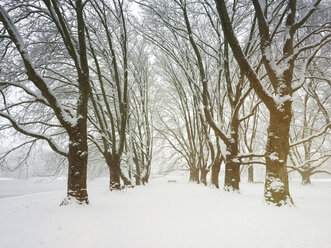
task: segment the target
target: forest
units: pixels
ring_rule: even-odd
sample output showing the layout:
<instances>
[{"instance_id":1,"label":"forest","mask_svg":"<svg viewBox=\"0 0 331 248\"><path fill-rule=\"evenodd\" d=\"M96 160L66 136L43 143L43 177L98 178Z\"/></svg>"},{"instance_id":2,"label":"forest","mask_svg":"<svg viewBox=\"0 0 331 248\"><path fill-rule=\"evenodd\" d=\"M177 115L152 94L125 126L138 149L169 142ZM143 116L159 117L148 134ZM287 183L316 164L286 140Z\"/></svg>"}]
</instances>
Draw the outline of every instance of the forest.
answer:
<instances>
[{"instance_id":1,"label":"forest","mask_svg":"<svg viewBox=\"0 0 331 248\"><path fill-rule=\"evenodd\" d=\"M293 0L31 0L0 0L0 171L13 171L35 166L31 164L31 157L44 157L49 168L48 174L67 175L67 195L61 204L66 205L74 201L84 206L89 203L87 184L89 175L99 175L105 167L111 192L136 189L151 182L152 174L165 175L178 172L185 172L189 181L208 186L227 192L241 192L241 181L255 182L254 170L265 171L263 197L265 204L279 207L296 205L290 192L289 175L299 175L302 184L311 184L312 175L331 175L331 141L330 137L331 91L331 6L328 0L299 1Z\"/></svg>"}]
</instances>

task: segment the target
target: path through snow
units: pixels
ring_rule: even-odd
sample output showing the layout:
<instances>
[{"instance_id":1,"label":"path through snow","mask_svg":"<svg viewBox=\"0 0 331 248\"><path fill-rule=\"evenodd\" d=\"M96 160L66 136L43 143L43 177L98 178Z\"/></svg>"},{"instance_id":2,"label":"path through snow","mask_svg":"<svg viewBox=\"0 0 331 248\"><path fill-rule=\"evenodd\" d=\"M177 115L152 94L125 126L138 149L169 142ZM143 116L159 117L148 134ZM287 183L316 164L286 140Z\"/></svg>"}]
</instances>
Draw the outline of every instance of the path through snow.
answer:
<instances>
[{"instance_id":1,"label":"path through snow","mask_svg":"<svg viewBox=\"0 0 331 248\"><path fill-rule=\"evenodd\" d=\"M292 194L298 206L290 208L283 208L267 207L262 204L263 184L252 185L244 184L240 195L227 193L199 185L184 183L168 183L164 179L144 187L137 187L124 192L107 192L106 180L97 180L89 183L90 200L91 204L85 207L75 205L63 207L58 206L65 193L65 189L47 194L31 195L0 199L0 248L15 248L19 247L32 248L44 247L49 248L64 248L68 247L93 248L196 248L214 247L235 248L269 248L278 247L293 248L297 247L304 248L329 248L331 241L331 187L330 183L320 184L310 187L292 186Z\"/></svg>"}]
</instances>

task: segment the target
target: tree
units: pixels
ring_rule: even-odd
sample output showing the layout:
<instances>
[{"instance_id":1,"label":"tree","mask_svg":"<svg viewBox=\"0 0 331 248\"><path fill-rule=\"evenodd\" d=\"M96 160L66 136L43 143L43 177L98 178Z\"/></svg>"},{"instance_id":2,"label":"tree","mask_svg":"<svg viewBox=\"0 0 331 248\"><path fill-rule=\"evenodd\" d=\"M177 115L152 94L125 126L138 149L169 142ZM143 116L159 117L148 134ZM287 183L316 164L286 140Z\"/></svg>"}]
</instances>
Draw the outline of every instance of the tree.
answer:
<instances>
[{"instance_id":1,"label":"tree","mask_svg":"<svg viewBox=\"0 0 331 248\"><path fill-rule=\"evenodd\" d=\"M177 11L178 4L174 1L164 2L160 5L154 1L145 2L139 2L145 11L146 19L144 27L138 27L145 38L149 40L156 46L157 52L155 56L160 68L160 75L162 79L170 85L172 90L170 94L175 94L175 98L171 97L172 106L167 106L167 119L160 113L160 121L163 127L158 129L159 133L169 142L170 146L185 158L190 172L190 181L207 183L206 177L211 165L209 160L211 143L209 137L210 129L206 124L201 111L201 97L196 83L195 62L191 55L192 51L188 38L181 33L185 30L185 25L182 13ZM163 33L158 32L162 29Z\"/></svg>"},{"instance_id":2,"label":"tree","mask_svg":"<svg viewBox=\"0 0 331 248\"><path fill-rule=\"evenodd\" d=\"M322 77L312 79L302 91L301 89L299 99L293 103L300 106L296 107L303 110L294 112L295 122L292 123L290 140L291 140L289 157L291 163L288 167L290 172L295 171L301 175L303 185L311 184L310 177L315 174L322 173L331 174L325 167L326 163L331 158L331 150L327 148L330 146L328 128L326 128L330 122L329 115L326 106L331 96L330 91L330 85L328 85Z\"/></svg>"},{"instance_id":3,"label":"tree","mask_svg":"<svg viewBox=\"0 0 331 248\"><path fill-rule=\"evenodd\" d=\"M108 3L105 1L91 1L90 15L97 16L89 24L88 28L89 48L93 62L93 75L92 90L90 96L93 112L88 118L94 128L89 135L90 140L98 149L103 156L109 169L110 178L110 182L109 186L110 190L117 190L121 189L121 177L125 184L131 184L130 180L124 175L121 169L121 162L125 147L127 132L127 128L129 104L128 92L129 88L129 71L128 34L127 23L125 11L126 5L126 1L112 1Z\"/></svg>"},{"instance_id":4,"label":"tree","mask_svg":"<svg viewBox=\"0 0 331 248\"><path fill-rule=\"evenodd\" d=\"M242 145L242 150L246 153L251 154L255 151L259 149L260 150L264 150L261 148L263 141L260 137L258 129L263 125L259 125L261 121L260 122L259 114L261 111L257 106L255 111L251 111L256 105L257 101L253 99L257 97L254 94L247 107L246 111L253 114L253 118L248 118L242 122L241 129L241 135L242 133L241 139L243 140ZM248 161L243 162L243 159L241 159L241 165L247 165L247 169L248 183L254 183L254 168L253 164L257 161L253 161L253 156L248 156ZM245 115L245 107L242 108L243 115ZM264 163L260 159L259 163Z\"/></svg>"},{"instance_id":5,"label":"tree","mask_svg":"<svg viewBox=\"0 0 331 248\"><path fill-rule=\"evenodd\" d=\"M6 79L1 81L1 92L4 104L1 108L0 117L7 119L15 130L34 139L46 141L54 151L68 158L68 178L67 199L63 201L63 205L74 199L80 203L88 203L88 197L86 185L86 178L88 151L87 142L87 108L89 88L89 72L86 48L84 9L87 1L62 2L63 6L59 6L58 0L45 0L43 1L30 1L23 3L19 1L8 4L8 11L0 4L0 18L2 25L2 43L6 43L2 56L8 60L20 64L12 74L8 66L2 68L1 75ZM25 96L14 103L7 104L9 90L18 91ZM59 146L55 139L59 132L66 135L68 141L67 145ZM47 122L38 121L38 116L30 112L36 108L40 115L49 118ZM62 94L66 88L70 93L69 100L64 98L59 92L60 87ZM68 19L67 15L68 11L72 15L72 19ZM66 71L75 72L65 76ZM59 61L52 60L52 56L56 57ZM40 56L44 56L45 60L39 60ZM21 70L20 66L24 66L25 70ZM26 111L24 116L21 111ZM54 128L56 132L50 132ZM38 128L33 128L35 124Z\"/></svg>"},{"instance_id":6,"label":"tree","mask_svg":"<svg viewBox=\"0 0 331 248\"><path fill-rule=\"evenodd\" d=\"M239 191L240 171L240 161L237 157L239 150L239 124L253 115L249 113L245 116L240 116L240 110L245 103L247 97L252 91L242 71L238 69L232 58L227 41L219 30L217 16L209 1L186 1L171 1L165 2L161 5L153 1L140 3L146 11L148 18L148 31L144 31L144 35L149 39L171 60L176 64L178 68L171 70L176 72L175 76L170 75L168 80L177 79L181 95L189 94L195 97L196 105L188 106L197 108L199 113L196 117L192 117L198 124L201 118L201 125L205 130L212 128L217 138L213 140L209 139L210 135L206 135L207 143L210 148L211 159L214 161L210 164L215 165L213 179L218 178L219 166L222 161L219 146L219 139L225 144L226 150L223 155L225 159L225 180L224 189L228 191ZM247 35L248 44L245 49L246 56L252 56L258 43L254 42L254 25ZM245 22L245 18L239 17L231 20L236 26ZM153 35L158 31L154 29L162 29L162 36ZM162 67L169 66L163 62ZM215 152L214 145L217 149L217 157ZM254 106L252 110L254 112L257 106ZM186 94L186 87L189 89ZM217 162L213 163L216 158ZM237 8L233 8L240 12Z\"/></svg>"},{"instance_id":7,"label":"tree","mask_svg":"<svg viewBox=\"0 0 331 248\"><path fill-rule=\"evenodd\" d=\"M126 153L128 158L128 164L133 162L135 166L133 173L135 179L136 185L144 184L148 183L150 174L153 155L154 138L153 115L153 100L152 95L154 94L153 83L155 79L151 62L149 60L150 56L149 45L144 38L136 39L136 46L133 53L131 66L130 70L134 78L133 84L130 90L130 112L128 128L129 138L127 144L127 149Z\"/></svg>"},{"instance_id":8,"label":"tree","mask_svg":"<svg viewBox=\"0 0 331 248\"><path fill-rule=\"evenodd\" d=\"M242 71L249 81L251 86L268 109L270 115L265 159L266 161L266 172L264 198L268 204L273 204L277 206L289 205L293 204L289 189L287 170L287 157L289 153L289 133L292 116L291 110L293 93L299 89L304 82L305 76L305 72L320 49L330 41L330 30L326 30L323 23L315 27L314 31L310 33L300 32L306 22L317 9L317 5L322 1L318 0L310 5L303 6L301 10L297 12L297 4L295 0L283 1L275 1L271 3L264 1L252 0L254 9L247 11L252 11L257 21L259 31L258 35L260 46L260 53L266 77L259 76L256 70L251 65L241 48L239 40L232 27L227 8L224 0L215 0L215 2L224 33L228 40L234 55ZM314 43L302 45L305 40L314 37ZM301 73L296 74L295 71L299 71L298 67L301 67ZM299 83L295 84L297 75Z\"/></svg>"},{"instance_id":9,"label":"tree","mask_svg":"<svg viewBox=\"0 0 331 248\"><path fill-rule=\"evenodd\" d=\"M172 149L178 153L186 162L186 166L190 173L189 181L200 183L200 169L202 156L206 156L199 150L205 145L200 142L204 135L200 130L201 125L199 121L197 110L190 95L186 94L182 87L181 83L176 80L176 76L172 77L173 81L170 82L174 88L168 90L172 102L162 109L163 115L159 114L159 119L161 123L159 128L157 130L169 144ZM173 73L177 70L169 69L168 73Z\"/></svg>"}]
</instances>

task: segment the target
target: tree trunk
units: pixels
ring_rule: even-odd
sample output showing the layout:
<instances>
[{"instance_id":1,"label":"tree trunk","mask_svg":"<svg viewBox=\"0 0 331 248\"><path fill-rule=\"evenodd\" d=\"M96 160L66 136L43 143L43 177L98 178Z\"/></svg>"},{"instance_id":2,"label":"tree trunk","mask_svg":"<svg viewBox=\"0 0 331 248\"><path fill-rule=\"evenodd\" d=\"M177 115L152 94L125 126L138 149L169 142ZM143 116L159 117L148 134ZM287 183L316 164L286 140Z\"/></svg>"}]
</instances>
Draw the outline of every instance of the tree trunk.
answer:
<instances>
[{"instance_id":1,"label":"tree trunk","mask_svg":"<svg viewBox=\"0 0 331 248\"><path fill-rule=\"evenodd\" d=\"M219 176L222 160L223 159L216 159L214 162L213 167L212 165L211 176L211 184L215 186L218 190L219 188Z\"/></svg>"},{"instance_id":2,"label":"tree trunk","mask_svg":"<svg viewBox=\"0 0 331 248\"><path fill-rule=\"evenodd\" d=\"M147 174L141 179L143 180L141 180L143 185L144 185L149 182L149 178L150 174L148 171Z\"/></svg>"},{"instance_id":3,"label":"tree trunk","mask_svg":"<svg viewBox=\"0 0 331 248\"><path fill-rule=\"evenodd\" d=\"M130 178L126 177L122 172L123 171L120 171L120 175L124 185L127 186L131 187L132 186L132 182L131 182Z\"/></svg>"},{"instance_id":4,"label":"tree trunk","mask_svg":"<svg viewBox=\"0 0 331 248\"><path fill-rule=\"evenodd\" d=\"M135 185L141 185L141 179L139 175L135 175Z\"/></svg>"},{"instance_id":5,"label":"tree trunk","mask_svg":"<svg viewBox=\"0 0 331 248\"><path fill-rule=\"evenodd\" d=\"M204 184L205 185L207 185L207 175L209 171L207 169L203 168L201 168L200 171L200 182Z\"/></svg>"},{"instance_id":6,"label":"tree trunk","mask_svg":"<svg viewBox=\"0 0 331 248\"><path fill-rule=\"evenodd\" d=\"M110 182L109 187L110 191L115 190L120 190L121 188L121 184L120 177L121 179L120 161L118 157L119 156L113 155L115 156L108 156L107 163L109 169L110 177Z\"/></svg>"},{"instance_id":7,"label":"tree trunk","mask_svg":"<svg viewBox=\"0 0 331 248\"><path fill-rule=\"evenodd\" d=\"M76 127L69 134L70 139L69 146L68 160L69 164L68 169L67 195L67 199L64 200L61 205L65 205L69 203L74 198L78 203L83 204L88 204L88 198L86 181L87 179L87 169L88 153L86 133L86 129L82 128Z\"/></svg>"},{"instance_id":8,"label":"tree trunk","mask_svg":"<svg viewBox=\"0 0 331 248\"><path fill-rule=\"evenodd\" d=\"M227 160L225 164L225 173L224 190L227 191L232 192L230 191L235 191L239 192L240 172L240 164L236 162L232 161L232 158L227 158Z\"/></svg>"},{"instance_id":9,"label":"tree trunk","mask_svg":"<svg viewBox=\"0 0 331 248\"><path fill-rule=\"evenodd\" d=\"M302 172L299 174L303 177L302 178L301 184L304 185L311 185L311 181L310 178L311 174L308 172Z\"/></svg>"},{"instance_id":10,"label":"tree trunk","mask_svg":"<svg viewBox=\"0 0 331 248\"><path fill-rule=\"evenodd\" d=\"M199 183L199 169L197 168L191 168L190 171L190 176L189 181Z\"/></svg>"},{"instance_id":11,"label":"tree trunk","mask_svg":"<svg viewBox=\"0 0 331 248\"><path fill-rule=\"evenodd\" d=\"M135 158L137 157L133 158L134 164L135 162L136 170L134 178L135 176L135 184L137 185L141 185L141 173L139 163L137 158Z\"/></svg>"},{"instance_id":12,"label":"tree trunk","mask_svg":"<svg viewBox=\"0 0 331 248\"><path fill-rule=\"evenodd\" d=\"M142 178L141 180L143 185L144 185L149 182L150 173L151 167L151 161L147 161L149 162L146 161L146 168L145 167L146 172Z\"/></svg>"},{"instance_id":13,"label":"tree trunk","mask_svg":"<svg viewBox=\"0 0 331 248\"><path fill-rule=\"evenodd\" d=\"M240 165L239 161L236 157L238 154L238 134L239 122L238 118L234 115L231 125L231 138L227 145L227 151L225 165L225 173L224 190L227 191L235 191L239 192L240 172Z\"/></svg>"},{"instance_id":14,"label":"tree trunk","mask_svg":"<svg viewBox=\"0 0 331 248\"><path fill-rule=\"evenodd\" d=\"M265 200L267 204L279 206L288 205L292 205L293 202L289 192L289 186L287 168L286 164L289 151L289 132L292 115L291 114L291 104L287 103L281 110L275 111L270 111L270 122L268 130L268 135L266 149L266 173L264 195Z\"/></svg>"},{"instance_id":15,"label":"tree trunk","mask_svg":"<svg viewBox=\"0 0 331 248\"><path fill-rule=\"evenodd\" d=\"M254 169L252 165L251 164L248 168L248 183L254 183Z\"/></svg>"},{"instance_id":16,"label":"tree trunk","mask_svg":"<svg viewBox=\"0 0 331 248\"><path fill-rule=\"evenodd\" d=\"M79 94L77 104L77 123L74 127L67 129L70 141L69 146L69 151L68 155L69 159L68 180L68 199L74 197L81 204L88 204L87 185L86 187L87 175L88 147L87 142L87 123L88 101L88 97L90 89L88 59L87 59L85 35L85 25L83 13L83 6L81 1L77 1L76 4L77 22L78 34L79 60L81 69L76 67L78 76Z\"/></svg>"}]
</instances>

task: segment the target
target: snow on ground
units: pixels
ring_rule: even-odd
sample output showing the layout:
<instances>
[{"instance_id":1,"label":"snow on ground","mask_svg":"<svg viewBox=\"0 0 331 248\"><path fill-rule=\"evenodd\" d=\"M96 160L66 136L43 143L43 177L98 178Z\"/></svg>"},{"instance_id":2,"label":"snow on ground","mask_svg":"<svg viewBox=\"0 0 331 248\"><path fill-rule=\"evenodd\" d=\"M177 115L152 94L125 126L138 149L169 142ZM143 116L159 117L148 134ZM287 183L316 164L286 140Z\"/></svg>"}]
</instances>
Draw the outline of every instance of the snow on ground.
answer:
<instances>
[{"instance_id":1,"label":"snow on ground","mask_svg":"<svg viewBox=\"0 0 331 248\"><path fill-rule=\"evenodd\" d=\"M10 197L0 199L0 248L16 248L20 247L31 248L64 248L68 247L93 248L113 247L118 248L211 248L215 247L234 248L271 248L275 247L292 248L298 247L303 248L329 248L331 243L331 181L315 182L313 186L304 187L296 183L292 183L291 191L297 206L281 208L265 206L262 202L263 184L241 184L241 194L227 193L199 185L179 181L175 183L168 183L166 178L160 178L149 185L130 189L125 192L107 192L107 180L96 180L89 182L89 195L91 203L88 207L73 205L62 207L58 206L65 194L65 187L61 181L53 184L62 185L62 189L56 191ZM41 185L47 185L44 181Z\"/></svg>"},{"instance_id":2,"label":"snow on ground","mask_svg":"<svg viewBox=\"0 0 331 248\"><path fill-rule=\"evenodd\" d=\"M0 198L3 198L23 195L30 194L40 193L58 190L66 188L66 178L58 178L54 179L46 178L34 178L27 180L18 180L10 178L0 178Z\"/></svg>"}]
</instances>

